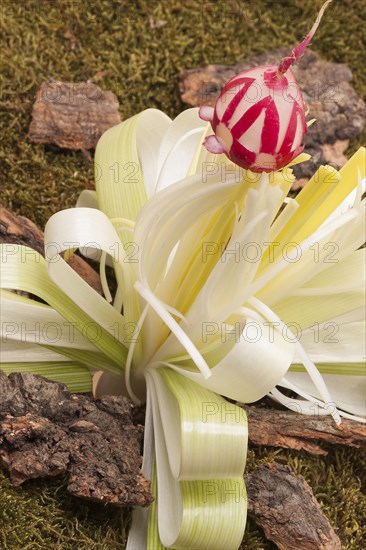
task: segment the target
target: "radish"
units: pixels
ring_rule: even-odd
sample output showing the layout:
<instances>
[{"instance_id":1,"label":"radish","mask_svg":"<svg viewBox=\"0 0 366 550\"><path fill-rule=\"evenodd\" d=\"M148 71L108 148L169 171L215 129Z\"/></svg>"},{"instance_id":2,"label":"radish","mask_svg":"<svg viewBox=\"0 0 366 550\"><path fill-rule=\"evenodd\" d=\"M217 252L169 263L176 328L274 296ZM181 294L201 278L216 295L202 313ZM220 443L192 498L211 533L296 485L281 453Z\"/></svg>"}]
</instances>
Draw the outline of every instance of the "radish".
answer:
<instances>
[{"instance_id":1,"label":"radish","mask_svg":"<svg viewBox=\"0 0 366 550\"><path fill-rule=\"evenodd\" d=\"M227 82L214 107L202 106L199 111L200 118L211 123L214 134L207 137L204 142L206 149L215 154L225 153L229 159L241 167L256 172L269 172L281 169L299 155L304 149L303 140L307 130L303 97L291 67L301 56L313 37L325 10L332 0L327 0L322 7L312 28L302 42L286 57L281 60L278 66L261 66L240 73Z\"/></svg>"}]
</instances>

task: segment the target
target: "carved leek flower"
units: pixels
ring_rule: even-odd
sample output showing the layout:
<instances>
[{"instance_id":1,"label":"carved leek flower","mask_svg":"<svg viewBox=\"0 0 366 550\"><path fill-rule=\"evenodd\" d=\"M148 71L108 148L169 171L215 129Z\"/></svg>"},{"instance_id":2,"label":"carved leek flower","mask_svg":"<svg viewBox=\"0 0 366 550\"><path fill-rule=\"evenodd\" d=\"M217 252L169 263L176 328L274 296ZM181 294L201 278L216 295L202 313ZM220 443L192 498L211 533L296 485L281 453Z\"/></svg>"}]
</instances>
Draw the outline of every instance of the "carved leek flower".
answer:
<instances>
[{"instance_id":1,"label":"carved leek flower","mask_svg":"<svg viewBox=\"0 0 366 550\"><path fill-rule=\"evenodd\" d=\"M3 348L1 360L6 371L26 369L67 380L74 390L86 390L95 371L95 392L129 393L135 401L148 399L143 472L152 477L157 502L148 510L136 510L127 548L238 548L245 530L246 504L243 477L247 437L246 418L242 410L220 396L243 402L253 402L267 393L284 404L308 414L354 415L364 415L364 373L362 366L364 319L362 308L364 251L362 246L365 212L362 191L365 181L365 149L361 149L339 172L330 167L321 167L296 199L286 198L294 178L289 168L268 175L239 170L225 157L217 157L201 146L209 130L194 108L181 114L173 121L157 110L148 110L109 130L101 139L96 154L96 192L83 192L77 208L61 211L50 218L45 230L45 259L26 247L2 245L1 307ZM98 255L105 297L98 296L67 264L65 259L77 249ZM106 262L113 268L117 287L112 297L105 273ZM9 289L19 289L40 296L46 304L11 293ZM296 400L285 397L280 388L290 388L300 396Z\"/></svg>"}]
</instances>

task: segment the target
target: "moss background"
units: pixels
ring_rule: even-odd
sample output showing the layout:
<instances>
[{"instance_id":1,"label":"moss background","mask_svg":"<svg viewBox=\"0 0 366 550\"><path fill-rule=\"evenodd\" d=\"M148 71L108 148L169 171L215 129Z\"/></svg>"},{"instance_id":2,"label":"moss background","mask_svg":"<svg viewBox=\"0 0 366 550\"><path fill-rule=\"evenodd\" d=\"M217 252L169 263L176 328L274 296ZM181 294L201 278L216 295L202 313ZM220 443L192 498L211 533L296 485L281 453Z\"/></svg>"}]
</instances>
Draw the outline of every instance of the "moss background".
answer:
<instances>
[{"instance_id":1,"label":"moss background","mask_svg":"<svg viewBox=\"0 0 366 550\"><path fill-rule=\"evenodd\" d=\"M178 94L178 74L182 70L209 63L231 64L251 55L282 46L294 46L311 27L321 2L317 0L185 0L123 0L116 2L109 0L3 0L0 21L1 28L2 74L0 95L1 125L3 144L0 155L1 203L16 212L28 216L42 228L52 212L74 205L80 190L93 187L92 164L79 152L32 144L27 138L32 106L37 89L42 82L54 79L69 81L86 81L101 71L106 72L97 85L115 92L120 102L122 119L148 107L158 107L175 117L184 107ZM0 471L0 549L115 550L124 548L127 515L121 520L120 512L79 501L67 494L63 480L29 482L22 488L12 488L5 473ZM276 451L264 448L250 451L248 469L260 462L274 460L289 464L309 481L325 512L341 537L344 549L363 548L366 543L366 451L350 449L332 449L327 458L316 458L300 452ZM363 0L333 0L313 41L312 48L330 61L347 63L353 71L355 88L360 95L365 94L365 73L364 66L366 5ZM245 539L245 548L256 550L275 548L250 524ZM350 144L350 154L365 138L365 134ZM151 24L164 20L164 25L153 28Z\"/></svg>"}]
</instances>

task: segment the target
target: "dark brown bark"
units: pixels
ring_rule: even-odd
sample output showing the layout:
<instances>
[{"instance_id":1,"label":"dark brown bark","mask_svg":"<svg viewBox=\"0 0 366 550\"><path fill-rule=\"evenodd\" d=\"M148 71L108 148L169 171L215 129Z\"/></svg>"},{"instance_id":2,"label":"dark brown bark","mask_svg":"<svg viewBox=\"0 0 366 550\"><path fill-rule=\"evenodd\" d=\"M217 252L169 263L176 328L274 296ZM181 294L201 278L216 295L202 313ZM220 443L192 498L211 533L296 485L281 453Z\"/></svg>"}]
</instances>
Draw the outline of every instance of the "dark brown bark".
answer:
<instances>
[{"instance_id":1,"label":"dark brown bark","mask_svg":"<svg viewBox=\"0 0 366 550\"><path fill-rule=\"evenodd\" d=\"M27 246L35 250L42 255L44 255L44 246L43 233L32 221L25 217L15 215L5 208L0 206L0 243L19 244Z\"/></svg>"},{"instance_id":2,"label":"dark brown bark","mask_svg":"<svg viewBox=\"0 0 366 550\"><path fill-rule=\"evenodd\" d=\"M68 489L73 495L119 506L147 506L153 499L150 490L150 483L141 473L141 447L143 431L142 426L134 423L138 417L131 402L122 396L110 396L95 399L82 395L71 395L64 385L51 382L42 377L26 373L15 373L7 377L0 370L0 463L7 468L14 484L19 485L30 478L51 477L66 473L68 477ZM259 467L245 478L248 492L248 510L254 519L264 530L267 537L283 550L299 548L303 550L340 550L340 542L321 510L309 486L303 478L294 474L288 467L275 464L268 464ZM250 430L257 425L254 411L257 407L247 407ZM279 411L265 411L276 414L296 415Z\"/></svg>"},{"instance_id":3,"label":"dark brown bark","mask_svg":"<svg viewBox=\"0 0 366 550\"><path fill-rule=\"evenodd\" d=\"M104 91L98 86L92 82L70 83L55 81L53 82L43 83L37 94L32 114L32 120L29 131L29 138L33 141L39 143L52 143L64 148L79 149L89 149L95 147L101 135L109 128L117 124L121 121L118 101L114 93L110 91Z\"/></svg>"},{"instance_id":4,"label":"dark brown bark","mask_svg":"<svg viewBox=\"0 0 366 550\"><path fill-rule=\"evenodd\" d=\"M15 373L7 377L0 370L0 463L8 469L12 482L18 486L30 478L51 477L66 473L68 477L68 489L73 495L119 506L147 506L153 499L150 490L150 483L143 475L140 468L142 463L141 450L143 431L142 425L135 425L132 420L133 404L125 397L106 396L96 400L83 395L71 395L64 385L51 382L42 377L26 373Z\"/></svg>"},{"instance_id":5,"label":"dark brown bark","mask_svg":"<svg viewBox=\"0 0 366 550\"><path fill-rule=\"evenodd\" d=\"M327 416L306 416L292 412L253 406L244 406L248 417L249 435L249 440L256 445L276 446L299 450L304 450L317 455L326 455L327 451L319 443L344 445L358 447L366 443L366 425L352 420L342 419L341 425L337 426L332 418Z\"/></svg>"},{"instance_id":6,"label":"dark brown bark","mask_svg":"<svg viewBox=\"0 0 366 550\"><path fill-rule=\"evenodd\" d=\"M260 466L245 478L248 496L248 512L263 529L267 538L272 541L282 550L341 550L341 545L339 538L322 512L319 504L315 498L310 487L302 476L294 474L288 466L273 463Z\"/></svg>"},{"instance_id":7,"label":"dark brown bark","mask_svg":"<svg viewBox=\"0 0 366 550\"><path fill-rule=\"evenodd\" d=\"M23 216L16 216L5 208L0 206L0 243L17 244L27 246L35 250L40 254L44 256L44 237L42 231L30 220ZM90 265L77 255L73 255L68 261L70 266L95 290L102 295L102 288L99 275Z\"/></svg>"}]
</instances>

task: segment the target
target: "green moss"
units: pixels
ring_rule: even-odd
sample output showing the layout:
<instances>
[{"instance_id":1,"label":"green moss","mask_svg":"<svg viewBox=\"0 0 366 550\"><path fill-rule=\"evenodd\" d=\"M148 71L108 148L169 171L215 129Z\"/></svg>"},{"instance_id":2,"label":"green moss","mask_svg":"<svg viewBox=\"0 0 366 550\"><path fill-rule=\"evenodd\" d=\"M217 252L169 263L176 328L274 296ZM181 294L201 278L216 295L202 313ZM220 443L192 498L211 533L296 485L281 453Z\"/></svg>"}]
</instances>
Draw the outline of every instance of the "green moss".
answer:
<instances>
[{"instance_id":1,"label":"green moss","mask_svg":"<svg viewBox=\"0 0 366 550\"><path fill-rule=\"evenodd\" d=\"M315 17L319 2L314 0L258 0L242 1L236 0L138 1L27 0L27 2L5 2L0 23L4 37L0 107L2 111L1 127L6 137L1 155L2 202L14 210L30 217L42 227L52 212L74 205L79 192L84 188L93 186L92 166L87 164L80 152L71 152L48 146L30 144L27 135L35 92L44 80L86 81L101 70L107 74L98 84L117 93L121 106L121 114L125 118L147 107L159 107L173 117L185 107L179 99L178 79L179 71L211 62L231 64L252 54L285 45L294 45L307 32ZM328 10L313 42L313 48L332 61L348 63L353 71L355 88L361 95L364 91L364 64L362 52L365 5L362 0L335 0ZM167 22L158 28L150 28L149 17ZM365 135L351 144L353 151Z\"/></svg>"},{"instance_id":2,"label":"green moss","mask_svg":"<svg viewBox=\"0 0 366 550\"><path fill-rule=\"evenodd\" d=\"M173 117L185 107L179 99L178 76L180 71L209 63L231 64L250 55L286 45L295 45L313 23L320 0L185 0L118 0L27 0L27 2L4 2L0 23L3 37L2 48L3 59L0 104L3 147L0 153L1 202L16 212L26 215L42 227L53 212L74 205L80 190L93 187L93 170L81 153L30 143L27 136L36 90L44 80L86 81L101 70L107 73L97 84L116 93L121 105L121 115L125 118L147 107L161 108ZM16 550L51 548L57 550L124 549L124 536L119 511L81 502L67 495L63 481L30 482L20 488L13 488L4 473L0 472L0 548ZM366 536L365 453L358 450L346 449L332 450L326 458L311 457L305 453L278 451L263 448L249 453L249 469L259 462L274 460L289 464L309 481L325 512L339 532L345 549L361 548ZM364 25L366 6L363 0L333 0L313 41L313 48L330 61L347 63L353 71L355 89L362 95L365 89L364 52ZM275 548L249 523L244 546L250 550ZM149 17L167 22L158 28L150 28ZM365 138L365 133L351 144L350 151L354 151Z\"/></svg>"},{"instance_id":3,"label":"green moss","mask_svg":"<svg viewBox=\"0 0 366 550\"><path fill-rule=\"evenodd\" d=\"M123 515L120 510L110 507L105 507L72 497L66 490L66 482L63 478L28 482L20 488L12 486L5 473L0 468L0 549L5 550L43 550L47 549L58 550L122 550L125 546L125 529L129 516L127 512Z\"/></svg>"}]
</instances>

